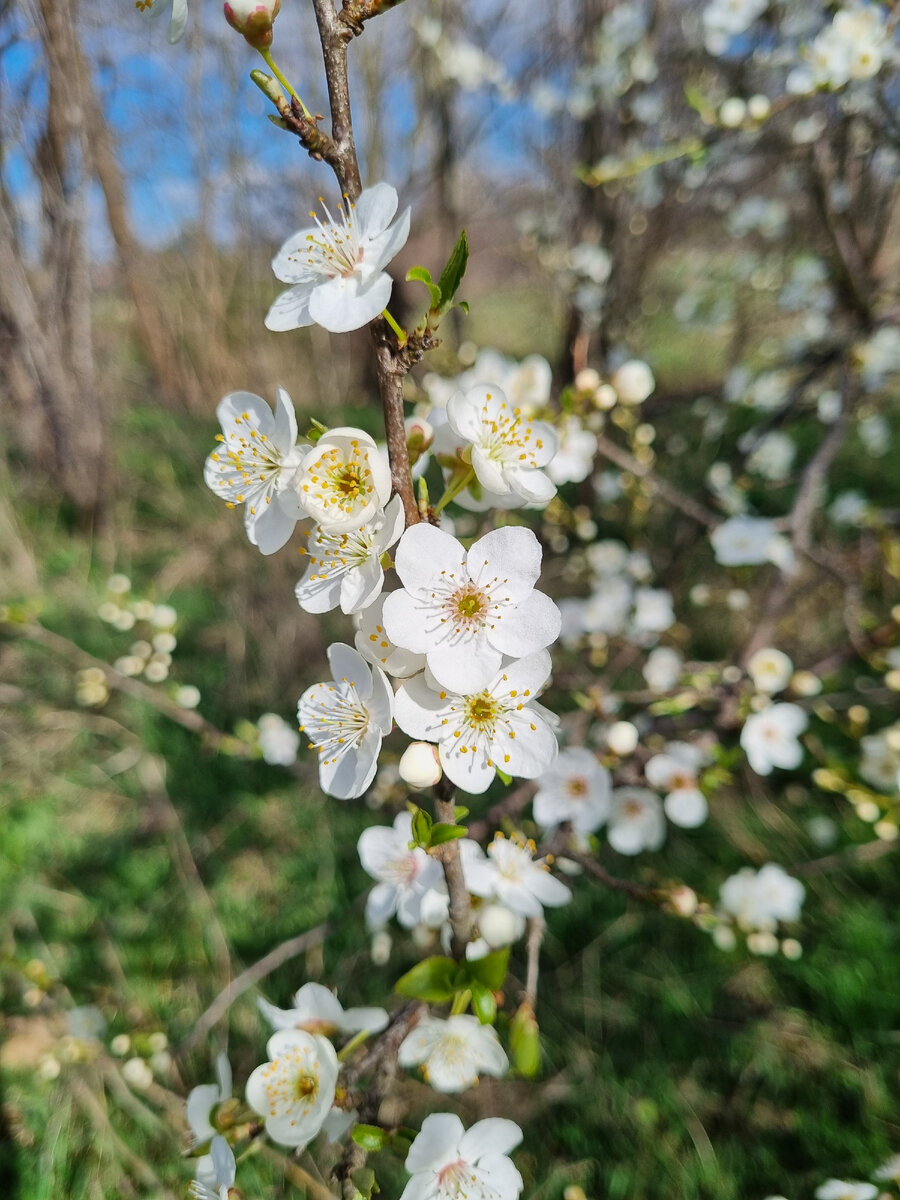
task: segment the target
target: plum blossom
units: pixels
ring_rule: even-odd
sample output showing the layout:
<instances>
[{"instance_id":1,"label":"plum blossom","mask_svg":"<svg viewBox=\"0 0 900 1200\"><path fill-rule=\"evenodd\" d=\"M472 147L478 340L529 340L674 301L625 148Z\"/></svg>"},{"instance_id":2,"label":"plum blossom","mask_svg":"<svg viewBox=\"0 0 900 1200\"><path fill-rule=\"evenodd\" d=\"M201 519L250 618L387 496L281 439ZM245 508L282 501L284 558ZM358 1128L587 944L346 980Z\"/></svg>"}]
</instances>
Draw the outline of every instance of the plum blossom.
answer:
<instances>
[{"instance_id":1,"label":"plum blossom","mask_svg":"<svg viewBox=\"0 0 900 1200\"><path fill-rule=\"evenodd\" d=\"M461 1092L475 1085L480 1074L498 1077L505 1075L509 1067L509 1062L492 1025L482 1025L474 1015L458 1014L442 1019L425 1015L401 1044L398 1051L398 1063L405 1068L420 1066L426 1082L437 1091L450 1094Z\"/></svg>"},{"instance_id":2,"label":"plum blossom","mask_svg":"<svg viewBox=\"0 0 900 1200\"><path fill-rule=\"evenodd\" d=\"M274 553L287 542L302 511L291 488L302 456L302 448L296 446L297 426L292 403L287 391L278 387L275 415L262 397L243 391L230 393L221 400L216 411L222 432L217 439L222 445L208 456L204 470L204 481L209 488L232 506L244 504L244 520L248 539L266 555Z\"/></svg>"},{"instance_id":3,"label":"plum blossom","mask_svg":"<svg viewBox=\"0 0 900 1200\"><path fill-rule=\"evenodd\" d=\"M450 428L470 451L472 468L481 487L492 496L507 497L519 504L546 504L555 494L556 488L541 468L547 466L557 451L558 440L555 430L547 422L531 420L519 405L512 405L499 387L489 384L476 386L465 392L457 392L448 402L447 415Z\"/></svg>"},{"instance_id":4,"label":"plum blossom","mask_svg":"<svg viewBox=\"0 0 900 1200\"><path fill-rule=\"evenodd\" d=\"M455 1114L437 1113L424 1118L420 1132L411 1145L405 1165L411 1177L399 1200L517 1200L523 1186L522 1178L507 1154L522 1141L522 1130L514 1122L501 1118L488 1118L478 1122L467 1131Z\"/></svg>"},{"instance_id":5,"label":"plum blossom","mask_svg":"<svg viewBox=\"0 0 900 1200\"><path fill-rule=\"evenodd\" d=\"M620 402L627 405L635 405L643 403L650 395L656 386L653 374L649 366L641 360L627 360L615 372L610 381Z\"/></svg>"},{"instance_id":6,"label":"plum blossom","mask_svg":"<svg viewBox=\"0 0 900 1200\"><path fill-rule=\"evenodd\" d=\"M878 1194L878 1188L874 1185L867 1182L830 1179L820 1186L814 1194L817 1200L875 1200Z\"/></svg>"},{"instance_id":7,"label":"plum blossom","mask_svg":"<svg viewBox=\"0 0 900 1200\"><path fill-rule=\"evenodd\" d=\"M657 692L665 692L676 686L679 680L683 664L683 657L676 649L669 647L656 647L648 656L642 670L646 683L651 690Z\"/></svg>"},{"instance_id":8,"label":"plum blossom","mask_svg":"<svg viewBox=\"0 0 900 1200\"><path fill-rule=\"evenodd\" d=\"M267 1044L268 1061L255 1069L248 1078L245 1091L247 1103L264 1119L267 1133L279 1145L298 1147L306 1146L320 1130L332 1107L339 1066L334 1046L326 1038L296 1029L276 1031Z\"/></svg>"},{"instance_id":9,"label":"plum blossom","mask_svg":"<svg viewBox=\"0 0 900 1200\"><path fill-rule=\"evenodd\" d=\"M896 1182L900 1181L900 1153L893 1156L884 1163L872 1173L873 1178L878 1180Z\"/></svg>"},{"instance_id":10,"label":"plum blossom","mask_svg":"<svg viewBox=\"0 0 900 1200\"><path fill-rule=\"evenodd\" d=\"M777 533L773 522L767 519L739 515L730 518L713 530L710 537L717 562L725 566L756 565L773 561L779 565L787 565L790 560L790 547L785 538Z\"/></svg>"},{"instance_id":11,"label":"plum blossom","mask_svg":"<svg viewBox=\"0 0 900 1200\"><path fill-rule=\"evenodd\" d=\"M280 715L273 713L263 713L257 721L259 746L264 760L271 765L290 766L296 761L300 738L296 728L286 722Z\"/></svg>"},{"instance_id":12,"label":"plum blossom","mask_svg":"<svg viewBox=\"0 0 900 1200\"><path fill-rule=\"evenodd\" d=\"M183 36L188 21L188 0L155 0L136 0L136 7L146 17L157 17L170 10L170 19L168 31L168 41L172 44L177 43Z\"/></svg>"},{"instance_id":13,"label":"plum blossom","mask_svg":"<svg viewBox=\"0 0 900 1200\"><path fill-rule=\"evenodd\" d=\"M195 1164L195 1177L189 1188L189 1195L196 1200L228 1200L230 1188L234 1185L236 1174L236 1166L234 1154L226 1139L219 1134L212 1138L209 1154L201 1156Z\"/></svg>"},{"instance_id":14,"label":"plum blossom","mask_svg":"<svg viewBox=\"0 0 900 1200\"><path fill-rule=\"evenodd\" d=\"M879 790L890 793L900 789L900 722L892 726L861 738L860 745L862 756L859 772L863 779Z\"/></svg>"},{"instance_id":15,"label":"plum blossom","mask_svg":"<svg viewBox=\"0 0 900 1200\"><path fill-rule=\"evenodd\" d=\"M612 789L612 811L608 821L607 834L610 846L620 854L635 855L644 850L658 850L665 840L665 822L662 805L657 795L648 789L630 786Z\"/></svg>"},{"instance_id":16,"label":"plum blossom","mask_svg":"<svg viewBox=\"0 0 900 1200\"><path fill-rule=\"evenodd\" d=\"M703 13L703 22L706 46L710 53L721 54L725 49L731 37L746 31L750 26L768 7L768 0L712 0Z\"/></svg>"},{"instance_id":17,"label":"plum blossom","mask_svg":"<svg viewBox=\"0 0 900 1200\"><path fill-rule=\"evenodd\" d=\"M411 817L408 811L396 815L392 827L372 826L363 831L358 841L357 849L363 869L377 882L367 898L366 921L370 928L382 927L395 913L401 925L409 929L419 923L423 898L429 890L438 886L444 878L440 864L419 847L409 848L412 837Z\"/></svg>"},{"instance_id":18,"label":"plum blossom","mask_svg":"<svg viewBox=\"0 0 900 1200\"><path fill-rule=\"evenodd\" d=\"M327 651L333 682L317 683L306 690L298 703L300 730L310 738L310 747L318 749L320 786L327 794L343 800L363 795L374 777L383 736L389 733L392 727L393 695L384 673L377 665L370 667L354 648L335 642Z\"/></svg>"},{"instance_id":19,"label":"plum blossom","mask_svg":"<svg viewBox=\"0 0 900 1200\"><path fill-rule=\"evenodd\" d=\"M611 777L609 771L598 762L594 754L582 747L571 747L561 751L550 768L539 777L538 788L533 801L534 820L544 828L552 828L567 821L576 833L591 834L608 818L611 807Z\"/></svg>"},{"instance_id":20,"label":"plum blossom","mask_svg":"<svg viewBox=\"0 0 900 1200\"><path fill-rule=\"evenodd\" d=\"M385 630L383 612L386 597L382 594L369 606L356 614L356 631L353 644L365 660L379 666L391 677L407 678L424 670L426 663L425 654L417 654L397 646L389 639Z\"/></svg>"},{"instance_id":21,"label":"plum blossom","mask_svg":"<svg viewBox=\"0 0 900 1200\"><path fill-rule=\"evenodd\" d=\"M488 847L486 856L467 855L463 864L466 886L474 895L497 900L513 912L528 917L542 916L543 906L556 907L569 903L573 894L567 886L550 874L546 859L535 859L536 849L535 843L518 835L508 838L498 832Z\"/></svg>"},{"instance_id":22,"label":"plum blossom","mask_svg":"<svg viewBox=\"0 0 900 1200\"><path fill-rule=\"evenodd\" d=\"M333 533L355 530L373 519L378 511L387 505L391 493L390 468L386 455L363 430L352 427L340 427L327 431L304 456L293 481L293 489L303 510L324 530Z\"/></svg>"},{"instance_id":23,"label":"plum blossom","mask_svg":"<svg viewBox=\"0 0 900 1200\"><path fill-rule=\"evenodd\" d=\"M437 743L443 771L457 786L475 795L486 791L498 770L524 778L538 778L557 755L557 743L551 724L553 716L536 703L536 695L548 680L552 664L548 652L541 651L503 667L483 688L459 693L443 687L428 670L401 685L395 698L396 723L412 738Z\"/></svg>"},{"instance_id":24,"label":"plum blossom","mask_svg":"<svg viewBox=\"0 0 900 1200\"><path fill-rule=\"evenodd\" d=\"M798 921L805 894L804 886L777 864L768 863L758 871L747 867L726 879L720 890L720 902L724 911L734 918L738 926L746 932L759 931L772 932L779 921Z\"/></svg>"},{"instance_id":25,"label":"plum blossom","mask_svg":"<svg viewBox=\"0 0 900 1200\"><path fill-rule=\"evenodd\" d=\"M757 690L767 694L773 694L787 687L793 674L793 663L787 655L774 648L766 647L754 652L747 664L747 672Z\"/></svg>"},{"instance_id":26,"label":"plum blossom","mask_svg":"<svg viewBox=\"0 0 900 1200\"><path fill-rule=\"evenodd\" d=\"M192 1145L199 1146L213 1138L216 1131L210 1120L213 1108L230 1098L232 1090L232 1072L227 1056L219 1053L215 1062L217 1083L211 1084L202 1084L195 1087L188 1094L186 1105L186 1117L191 1133Z\"/></svg>"},{"instance_id":27,"label":"plum blossom","mask_svg":"<svg viewBox=\"0 0 900 1200\"><path fill-rule=\"evenodd\" d=\"M865 80L874 77L882 67L888 38L883 10L878 5L858 4L837 11L830 25L820 32L808 49L808 62L799 68L788 88L804 91L819 87L838 89L853 80Z\"/></svg>"},{"instance_id":28,"label":"plum blossom","mask_svg":"<svg viewBox=\"0 0 900 1200\"><path fill-rule=\"evenodd\" d=\"M317 525L310 534L306 551L309 564L306 572L294 590L301 608L310 613L327 612L339 606L346 615L368 607L381 592L385 580L381 560L384 552L399 539L404 529L405 517L401 498L395 495L383 511L379 511L367 522L354 529L335 532Z\"/></svg>"},{"instance_id":29,"label":"plum blossom","mask_svg":"<svg viewBox=\"0 0 900 1200\"><path fill-rule=\"evenodd\" d=\"M552 600L533 589L540 573L541 547L532 531L523 527L492 530L466 551L457 539L425 522L407 528L396 549L395 566L404 588L387 595L383 609L384 625L391 642L425 656L432 675L446 687L465 694L480 691L499 670L504 655L518 658L533 654L552 643L560 633L561 615Z\"/></svg>"},{"instance_id":30,"label":"plum blossom","mask_svg":"<svg viewBox=\"0 0 900 1200\"><path fill-rule=\"evenodd\" d=\"M335 334L361 328L380 314L389 302L393 283L384 268L408 241L411 211L407 208L395 223L391 224L399 204L396 190L387 183L378 183L362 192L355 204L345 199L336 220L321 200L326 218L324 222L311 212L315 225L298 231L286 240L271 263L277 279L290 285L271 306L264 322L270 330L283 331L318 324Z\"/></svg>"},{"instance_id":31,"label":"plum blossom","mask_svg":"<svg viewBox=\"0 0 900 1200\"><path fill-rule=\"evenodd\" d=\"M329 989L315 982L309 982L301 987L294 995L291 1009L280 1009L261 996L258 1000L258 1007L263 1016L275 1030L298 1029L328 1037L336 1033L353 1034L364 1031L374 1034L380 1032L388 1025L389 1017L385 1009L375 1007L363 1007L344 1009L337 997Z\"/></svg>"},{"instance_id":32,"label":"plum blossom","mask_svg":"<svg viewBox=\"0 0 900 1200\"><path fill-rule=\"evenodd\" d=\"M559 442L556 452L546 468L546 473L552 482L558 486L570 482L580 482L587 478L591 471L597 450L597 439L596 434L584 428L580 420L574 414L563 417L558 430Z\"/></svg>"},{"instance_id":33,"label":"plum blossom","mask_svg":"<svg viewBox=\"0 0 900 1200\"><path fill-rule=\"evenodd\" d=\"M671 822L683 828L695 828L704 822L708 814L708 805L705 797L698 786L697 777L705 756L698 747L682 742L671 742L666 745L663 753L652 756L645 765L645 777L652 786L665 792L664 811Z\"/></svg>"},{"instance_id":34,"label":"plum blossom","mask_svg":"<svg viewBox=\"0 0 900 1200\"><path fill-rule=\"evenodd\" d=\"M746 754L751 769L759 775L769 775L775 767L786 769L795 769L801 764L804 749L798 739L808 726L808 718L806 712L796 704L788 703L771 704L748 717L741 732L740 743Z\"/></svg>"}]
</instances>

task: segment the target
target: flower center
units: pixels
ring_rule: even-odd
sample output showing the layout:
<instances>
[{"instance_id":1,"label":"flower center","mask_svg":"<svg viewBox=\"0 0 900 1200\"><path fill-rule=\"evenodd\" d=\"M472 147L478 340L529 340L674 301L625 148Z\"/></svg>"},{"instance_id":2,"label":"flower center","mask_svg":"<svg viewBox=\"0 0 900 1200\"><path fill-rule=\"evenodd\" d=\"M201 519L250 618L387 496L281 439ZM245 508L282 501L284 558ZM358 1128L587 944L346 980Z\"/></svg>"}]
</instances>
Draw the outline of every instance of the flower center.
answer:
<instances>
[{"instance_id":1,"label":"flower center","mask_svg":"<svg viewBox=\"0 0 900 1200\"><path fill-rule=\"evenodd\" d=\"M472 584L467 584L455 592L451 598L450 603L451 609L465 627L470 628L481 623L488 610L490 602L488 597L482 589Z\"/></svg>"},{"instance_id":2,"label":"flower center","mask_svg":"<svg viewBox=\"0 0 900 1200\"><path fill-rule=\"evenodd\" d=\"M629 800L624 803L622 807L622 815L627 818L632 819L640 817L643 813L643 806L639 801Z\"/></svg>"},{"instance_id":3,"label":"flower center","mask_svg":"<svg viewBox=\"0 0 900 1200\"><path fill-rule=\"evenodd\" d=\"M358 463L347 463L331 471L332 485L343 497L353 499L364 496L368 489Z\"/></svg>"},{"instance_id":4,"label":"flower center","mask_svg":"<svg viewBox=\"0 0 900 1200\"><path fill-rule=\"evenodd\" d=\"M581 777L575 777L568 780L566 786L566 790L571 797L576 798L581 798L588 794L588 785L586 780Z\"/></svg>"},{"instance_id":5,"label":"flower center","mask_svg":"<svg viewBox=\"0 0 900 1200\"><path fill-rule=\"evenodd\" d=\"M316 223L317 231L306 234L305 260L303 247L299 247L296 255L291 256L311 269L316 273L331 278L352 276L356 269L363 260L364 254L359 242L359 234L353 219L353 205L346 199L340 210L341 222L336 221L320 197L328 223L322 222L314 211L309 213Z\"/></svg>"},{"instance_id":6,"label":"flower center","mask_svg":"<svg viewBox=\"0 0 900 1200\"><path fill-rule=\"evenodd\" d=\"M460 1191L468 1173L468 1164L460 1159L441 1169L438 1173L437 1180L439 1188L446 1193L452 1194Z\"/></svg>"},{"instance_id":7,"label":"flower center","mask_svg":"<svg viewBox=\"0 0 900 1200\"><path fill-rule=\"evenodd\" d=\"M500 705L487 691L466 698L465 707L465 719L470 726L482 730L492 726L501 710Z\"/></svg>"}]
</instances>

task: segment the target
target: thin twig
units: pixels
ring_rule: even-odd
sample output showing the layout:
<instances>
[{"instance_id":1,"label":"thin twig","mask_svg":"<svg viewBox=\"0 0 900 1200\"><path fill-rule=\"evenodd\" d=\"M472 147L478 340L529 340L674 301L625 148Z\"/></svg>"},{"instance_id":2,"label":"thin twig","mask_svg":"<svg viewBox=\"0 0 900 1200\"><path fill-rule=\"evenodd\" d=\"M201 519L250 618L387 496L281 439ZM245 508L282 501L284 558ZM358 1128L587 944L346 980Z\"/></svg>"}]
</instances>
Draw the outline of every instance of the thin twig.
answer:
<instances>
[{"instance_id":1,"label":"thin twig","mask_svg":"<svg viewBox=\"0 0 900 1200\"><path fill-rule=\"evenodd\" d=\"M546 923L543 916L532 918L529 924L529 929L526 946L527 956L527 968L525 988L523 998L533 1012L536 1006L538 987L540 951L546 927Z\"/></svg>"},{"instance_id":2,"label":"thin twig","mask_svg":"<svg viewBox=\"0 0 900 1200\"><path fill-rule=\"evenodd\" d=\"M847 850L818 859L796 864L789 869L792 874L803 877L826 873L836 869L845 868L856 863L864 863L878 859L900 847L900 840L888 841L880 839L855 846Z\"/></svg>"},{"instance_id":3,"label":"thin twig","mask_svg":"<svg viewBox=\"0 0 900 1200\"><path fill-rule=\"evenodd\" d=\"M661 903L666 897L663 891L610 875L597 861L587 855L566 850L564 856L579 864L587 874L611 890L621 892L639 900L656 904Z\"/></svg>"},{"instance_id":4,"label":"thin twig","mask_svg":"<svg viewBox=\"0 0 900 1200\"><path fill-rule=\"evenodd\" d=\"M651 467L642 463L630 453L617 445L601 433L597 438L598 453L626 471L643 480L651 491L660 496L673 506L698 523L708 528L713 528L720 523L717 516L671 484L654 473Z\"/></svg>"}]
</instances>

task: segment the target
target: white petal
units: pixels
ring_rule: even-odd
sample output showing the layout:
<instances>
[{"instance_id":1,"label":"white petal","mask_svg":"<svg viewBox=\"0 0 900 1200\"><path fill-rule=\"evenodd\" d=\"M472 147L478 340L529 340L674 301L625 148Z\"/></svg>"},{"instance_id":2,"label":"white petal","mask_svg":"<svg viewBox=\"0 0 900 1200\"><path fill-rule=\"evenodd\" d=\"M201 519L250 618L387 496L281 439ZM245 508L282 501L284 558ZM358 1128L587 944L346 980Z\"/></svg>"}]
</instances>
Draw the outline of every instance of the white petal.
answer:
<instances>
[{"instance_id":1,"label":"white petal","mask_svg":"<svg viewBox=\"0 0 900 1200\"><path fill-rule=\"evenodd\" d=\"M367 927L371 929L383 927L396 911L398 896L398 890L394 885L386 883L378 883L368 894L365 915Z\"/></svg>"},{"instance_id":2,"label":"white petal","mask_svg":"<svg viewBox=\"0 0 900 1200\"><path fill-rule=\"evenodd\" d=\"M381 270L396 256L406 243L409 237L411 213L408 207L393 226L378 236L371 239L365 250L366 261L371 263L372 268L377 271Z\"/></svg>"},{"instance_id":3,"label":"white petal","mask_svg":"<svg viewBox=\"0 0 900 1200\"><path fill-rule=\"evenodd\" d=\"M447 575L454 573L465 581L467 555L460 542L449 534L425 522L420 522L407 529L401 538L395 556L395 564L398 575L405 589L413 593L422 592L430 596L434 582L445 571Z\"/></svg>"},{"instance_id":4,"label":"white petal","mask_svg":"<svg viewBox=\"0 0 900 1200\"><path fill-rule=\"evenodd\" d=\"M269 308L265 320L265 325L269 330L278 332L291 330L312 325L314 321L310 314L309 307L315 281L311 281L297 284L280 294Z\"/></svg>"},{"instance_id":5,"label":"white petal","mask_svg":"<svg viewBox=\"0 0 900 1200\"><path fill-rule=\"evenodd\" d=\"M273 442L283 456L296 444L298 431L294 407L290 397L286 390L279 386L276 393L277 399L276 403L275 424L273 435Z\"/></svg>"},{"instance_id":6,"label":"white petal","mask_svg":"<svg viewBox=\"0 0 900 1200\"><path fill-rule=\"evenodd\" d=\"M377 664L372 666L372 677L373 683L372 692L368 705L371 720L385 736L390 733L393 725L394 692L383 671Z\"/></svg>"},{"instance_id":7,"label":"white petal","mask_svg":"<svg viewBox=\"0 0 900 1200\"><path fill-rule=\"evenodd\" d=\"M221 1101L218 1085L214 1084L203 1084L193 1088L189 1093L186 1104L186 1118L196 1143L202 1143L213 1137L216 1132L209 1119L212 1108Z\"/></svg>"},{"instance_id":8,"label":"white petal","mask_svg":"<svg viewBox=\"0 0 900 1200\"><path fill-rule=\"evenodd\" d=\"M465 443L476 443L483 437L484 428L481 416L481 402L483 398L483 389L475 389L466 393L457 392L449 399L446 410L448 422L453 432Z\"/></svg>"},{"instance_id":9,"label":"white petal","mask_svg":"<svg viewBox=\"0 0 900 1200\"><path fill-rule=\"evenodd\" d=\"M372 782L377 768L377 761L381 746L382 736L379 730L370 728L355 748L347 751L337 759L333 758L327 763L320 762L319 771L320 786L326 794L339 799L354 799L362 795Z\"/></svg>"},{"instance_id":10,"label":"white petal","mask_svg":"<svg viewBox=\"0 0 900 1200\"><path fill-rule=\"evenodd\" d=\"M506 473L506 479L511 490L518 494L530 504L545 505L556 495L557 488L544 472L534 469L512 467Z\"/></svg>"},{"instance_id":11,"label":"white petal","mask_svg":"<svg viewBox=\"0 0 900 1200\"><path fill-rule=\"evenodd\" d=\"M172 0L172 12L168 32L168 39L171 44L177 43L184 34L188 18L188 5L187 0Z\"/></svg>"},{"instance_id":12,"label":"white petal","mask_svg":"<svg viewBox=\"0 0 900 1200\"><path fill-rule=\"evenodd\" d=\"M484 1156L503 1156L520 1144L523 1136L522 1131L515 1122L502 1118L487 1118L476 1123L464 1135L459 1144L460 1155L465 1161L475 1164Z\"/></svg>"},{"instance_id":13,"label":"white petal","mask_svg":"<svg viewBox=\"0 0 900 1200\"><path fill-rule=\"evenodd\" d=\"M354 685L360 700L365 701L372 695L372 670L355 648L342 643L333 643L328 647L327 655L334 681L346 681Z\"/></svg>"},{"instance_id":14,"label":"white petal","mask_svg":"<svg viewBox=\"0 0 900 1200\"><path fill-rule=\"evenodd\" d=\"M390 1017L386 1010L376 1007L358 1007L345 1010L342 1027L346 1032L357 1032L366 1031L373 1034L379 1033L386 1028L389 1023Z\"/></svg>"},{"instance_id":15,"label":"white petal","mask_svg":"<svg viewBox=\"0 0 900 1200\"><path fill-rule=\"evenodd\" d=\"M309 301L309 313L312 321L333 333L346 332L361 328L380 314L389 302L393 284L389 275L382 273L375 276L362 287L355 277L337 277L317 286L313 291Z\"/></svg>"},{"instance_id":16,"label":"white petal","mask_svg":"<svg viewBox=\"0 0 900 1200\"><path fill-rule=\"evenodd\" d=\"M518 603L530 595L539 577L541 569L542 550L539 542L532 530L522 527L509 527L494 530L477 540L468 551L467 560L468 569L473 579L479 581L483 576L503 578L506 584L504 595L508 595L511 600Z\"/></svg>"},{"instance_id":17,"label":"white petal","mask_svg":"<svg viewBox=\"0 0 900 1200\"><path fill-rule=\"evenodd\" d=\"M546 871L540 869L529 874L528 883L532 892L545 906L556 907L564 905L570 902L572 898L572 892L563 882Z\"/></svg>"},{"instance_id":18,"label":"white petal","mask_svg":"<svg viewBox=\"0 0 900 1200\"><path fill-rule=\"evenodd\" d=\"M489 644L483 630L479 629L474 635L457 641L447 640L427 652L428 666L436 680L446 689L464 695L480 691L488 685L499 669L502 661L502 653Z\"/></svg>"},{"instance_id":19,"label":"white petal","mask_svg":"<svg viewBox=\"0 0 900 1200\"><path fill-rule=\"evenodd\" d=\"M472 449L471 462L477 479L483 488L500 495L508 494L512 490L508 478L508 472L479 445L475 444Z\"/></svg>"},{"instance_id":20,"label":"white petal","mask_svg":"<svg viewBox=\"0 0 900 1200\"><path fill-rule=\"evenodd\" d=\"M319 238L320 234L319 228L314 226L296 231L284 241L272 261L272 269L277 279L284 283L293 284L304 283L309 285L309 291L321 280L321 273L308 265L306 247L310 238Z\"/></svg>"},{"instance_id":21,"label":"white petal","mask_svg":"<svg viewBox=\"0 0 900 1200\"><path fill-rule=\"evenodd\" d=\"M474 752L468 747L464 754L461 744L464 740L464 736L452 743L442 741L439 746L439 755L442 767L449 779L459 787L472 794L480 794L487 790L495 776L495 767L488 764L486 755L479 750Z\"/></svg>"},{"instance_id":22,"label":"white petal","mask_svg":"<svg viewBox=\"0 0 900 1200\"><path fill-rule=\"evenodd\" d=\"M387 229L396 212L399 203L397 190L387 182L379 182L363 190L353 207L352 218L356 225L359 237L369 239L376 237Z\"/></svg>"},{"instance_id":23,"label":"white petal","mask_svg":"<svg viewBox=\"0 0 900 1200\"><path fill-rule=\"evenodd\" d=\"M344 573L340 585L340 604L342 612L351 615L369 606L381 593L384 581L384 573L377 556L366 560L357 567Z\"/></svg>"},{"instance_id":24,"label":"white petal","mask_svg":"<svg viewBox=\"0 0 900 1200\"><path fill-rule=\"evenodd\" d=\"M407 1183L401 1195L400 1200L431 1200L439 1195L439 1187L436 1173L429 1171L414 1174Z\"/></svg>"},{"instance_id":25,"label":"white petal","mask_svg":"<svg viewBox=\"0 0 900 1200\"><path fill-rule=\"evenodd\" d=\"M454 1114L439 1113L429 1115L423 1122L420 1132L412 1144L408 1153L405 1165L407 1172L414 1175L424 1171L438 1171L444 1166L455 1160L464 1134L464 1128L460 1119Z\"/></svg>"},{"instance_id":26,"label":"white petal","mask_svg":"<svg viewBox=\"0 0 900 1200\"><path fill-rule=\"evenodd\" d=\"M447 710L447 700L429 687L424 674L420 674L404 682L395 695L394 716L399 727L413 739L439 742L443 734L442 719Z\"/></svg>"},{"instance_id":27,"label":"white petal","mask_svg":"<svg viewBox=\"0 0 900 1200\"><path fill-rule=\"evenodd\" d=\"M261 511L258 507L255 515L251 513L249 507L245 508L245 523L251 543L257 546L262 554L269 555L282 548L290 539L296 523L293 517L287 514L279 504L271 500L268 504L263 500Z\"/></svg>"},{"instance_id":28,"label":"white petal","mask_svg":"<svg viewBox=\"0 0 900 1200\"><path fill-rule=\"evenodd\" d=\"M514 609L501 615L488 635L491 644L504 654L514 658L525 657L552 644L559 636L562 620L560 611L556 604L544 593L533 591L516 605Z\"/></svg>"},{"instance_id":29,"label":"white petal","mask_svg":"<svg viewBox=\"0 0 900 1200\"><path fill-rule=\"evenodd\" d=\"M315 614L321 614L335 609L340 604L344 576L334 570L323 577L322 572L316 567L311 565L304 576L295 586L295 593L299 606L305 611Z\"/></svg>"},{"instance_id":30,"label":"white petal","mask_svg":"<svg viewBox=\"0 0 900 1200\"><path fill-rule=\"evenodd\" d=\"M261 433L270 436L275 432L275 418L269 404L262 398L255 394L244 391L235 391L224 396L217 406L216 415L223 432L227 435L235 430L236 423L248 424L243 414L248 414L250 428L256 429Z\"/></svg>"},{"instance_id":31,"label":"white petal","mask_svg":"<svg viewBox=\"0 0 900 1200\"><path fill-rule=\"evenodd\" d=\"M679 788L665 796L664 807L667 817L676 825L683 828L695 828L703 824L708 815L708 804L702 792L695 788Z\"/></svg>"}]
</instances>

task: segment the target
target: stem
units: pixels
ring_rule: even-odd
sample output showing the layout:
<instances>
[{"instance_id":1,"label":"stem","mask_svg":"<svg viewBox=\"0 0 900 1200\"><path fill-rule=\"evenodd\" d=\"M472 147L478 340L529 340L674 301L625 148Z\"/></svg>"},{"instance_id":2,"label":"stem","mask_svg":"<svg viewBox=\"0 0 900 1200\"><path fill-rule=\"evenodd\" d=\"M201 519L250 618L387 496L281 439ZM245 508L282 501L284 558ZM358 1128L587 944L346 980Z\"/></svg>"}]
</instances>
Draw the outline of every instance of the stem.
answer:
<instances>
[{"instance_id":1,"label":"stem","mask_svg":"<svg viewBox=\"0 0 900 1200\"><path fill-rule=\"evenodd\" d=\"M269 68L275 76L279 82L291 96L295 98L300 105L304 115L307 119L312 120L311 114L296 91L281 71L275 62L269 49L260 49L259 52Z\"/></svg>"},{"instance_id":2,"label":"stem","mask_svg":"<svg viewBox=\"0 0 900 1200\"><path fill-rule=\"evenodd\" d=\"M398 343L401 347L407 344L408 338L406 333L393 317L387 309L382 311L382 316L397 336Z\"/></svg>"},{"instance_id":3,"label":"stem","mask_svg":"<svg viewBox=\"0 0 900 1200\"><path fill-rule=\"evenodd\" d=\"M371 1036L371 1031L367 1030L361 1030L350 1039L343 1048L339 1051L337 1056L339 1061L343 1062L361 1045Z\"/></svg>"},{"instance_id":4,"label":"stem","mask_svg":"<svg viewBox=\"0 0 900 1200\"><path fill-rule=\"evenodd\" d=\"M434 512L438 513L472 482L475 476L474 468L470 466L466 472L458 477L456 481L450 484L434 508Z\"/></svg>"}]
</instances>

